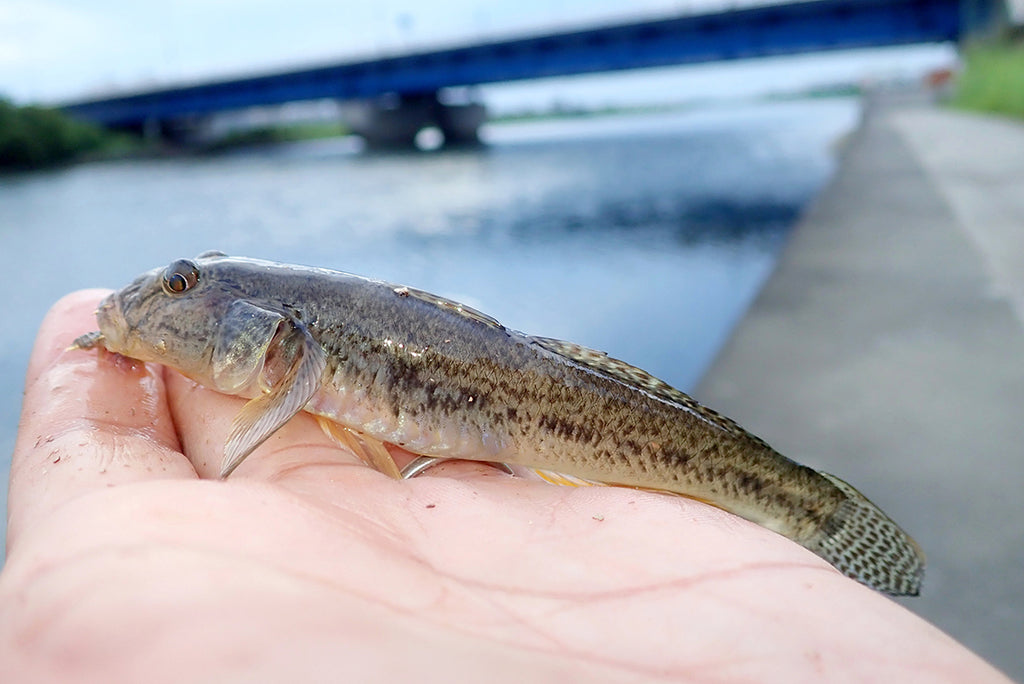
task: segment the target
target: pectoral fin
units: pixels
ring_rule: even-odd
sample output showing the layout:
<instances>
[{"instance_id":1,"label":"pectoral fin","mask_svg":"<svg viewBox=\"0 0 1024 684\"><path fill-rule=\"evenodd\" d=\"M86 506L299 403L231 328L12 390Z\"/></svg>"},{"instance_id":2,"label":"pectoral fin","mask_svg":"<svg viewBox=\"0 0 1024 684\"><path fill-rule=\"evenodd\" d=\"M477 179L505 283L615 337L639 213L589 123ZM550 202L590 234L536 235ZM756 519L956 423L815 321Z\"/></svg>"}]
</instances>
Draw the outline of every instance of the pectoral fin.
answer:
<instances>
[{"instance_id":1,"label":"pectoral fin","mask_svg":"<svg viewBox=\"0 0 1024 684\"><path fill-rule=\"evenodd\" d=\"M320 388L326 363L326 354L303 326L283 318L268 346L259 382L266 389L265 393L247 403L233 421L232 430L224 447L224 457L220 477L225 478L255 449L303 408Z\"/></svg>"}]
</instances>

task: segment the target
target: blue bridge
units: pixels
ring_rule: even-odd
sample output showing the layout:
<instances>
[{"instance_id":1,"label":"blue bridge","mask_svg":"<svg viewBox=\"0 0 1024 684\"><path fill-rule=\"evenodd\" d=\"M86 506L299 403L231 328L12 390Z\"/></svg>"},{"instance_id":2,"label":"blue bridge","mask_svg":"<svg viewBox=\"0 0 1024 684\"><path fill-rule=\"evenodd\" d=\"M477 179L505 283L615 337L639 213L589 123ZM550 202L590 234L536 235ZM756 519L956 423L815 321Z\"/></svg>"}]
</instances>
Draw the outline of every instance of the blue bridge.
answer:
<instances>
[{"instance_id":1,"label":"blue bridge","mask_svg":"<svg viewBox=\"0 0 1024 684\"><path fill-rule=\"evenodd\" d=\"M180 86L67 104L62 108L73 116L112 128L173 134L219 112L323 98L373 101L365 118L355 128L372 142L405 144L425 125L437 125L450 141L473 140L484 113L481 105L452 106L438 101L438 92L446 88L559 76L822 51L933 42L959 41L965 34L990 25L1002 4L997 0L818 0L726 10L492 42L213 82Z\"/></svg>"}]
</instances>

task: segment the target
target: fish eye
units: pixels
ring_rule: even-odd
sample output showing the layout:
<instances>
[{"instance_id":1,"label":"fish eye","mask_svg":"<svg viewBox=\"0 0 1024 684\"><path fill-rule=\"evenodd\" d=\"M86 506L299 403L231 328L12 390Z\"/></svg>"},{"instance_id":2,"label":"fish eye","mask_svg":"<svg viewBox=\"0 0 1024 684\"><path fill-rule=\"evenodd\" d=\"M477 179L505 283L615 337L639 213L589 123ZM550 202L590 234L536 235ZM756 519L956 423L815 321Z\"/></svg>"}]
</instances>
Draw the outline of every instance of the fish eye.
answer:
<instances>
[{"instance_id":1,"label":"fish eye","mask_svg":"<svg viewBox=\"0 0 1024 684\"><path fill-rule=\"evenodd\" d=\"M199 279L199 271L195 263L185 258L172 263L165 269L162 279L162 285L165 292L170 295L180 294L190 289L196 285Z\"/></svg>"}]
</instances>

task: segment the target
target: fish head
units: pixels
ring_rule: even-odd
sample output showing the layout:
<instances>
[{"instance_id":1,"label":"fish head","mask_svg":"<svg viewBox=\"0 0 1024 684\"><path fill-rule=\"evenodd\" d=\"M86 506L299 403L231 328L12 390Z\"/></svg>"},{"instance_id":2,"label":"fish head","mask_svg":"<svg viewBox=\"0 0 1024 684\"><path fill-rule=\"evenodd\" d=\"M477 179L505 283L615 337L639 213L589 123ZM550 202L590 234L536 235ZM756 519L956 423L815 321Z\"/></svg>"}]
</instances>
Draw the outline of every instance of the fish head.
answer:
<instances>
[{"instance_id":1,"label":"fish head","mask_svg":"<svg viewBox=\"0 0 1024 684\"><path fill-rule=\"evenodd\" d=\"M104 346L110 351L143 361L160 363L173 368L199 383L226 393L240 394L253 386L262 371L267 350L285 319L283 314L252 302L218 266L222 255L203 255L194 259L178 259L166 266L143 273L127 286L113 293L102 301L96 314Z\"/></svg>"}]
</instances>

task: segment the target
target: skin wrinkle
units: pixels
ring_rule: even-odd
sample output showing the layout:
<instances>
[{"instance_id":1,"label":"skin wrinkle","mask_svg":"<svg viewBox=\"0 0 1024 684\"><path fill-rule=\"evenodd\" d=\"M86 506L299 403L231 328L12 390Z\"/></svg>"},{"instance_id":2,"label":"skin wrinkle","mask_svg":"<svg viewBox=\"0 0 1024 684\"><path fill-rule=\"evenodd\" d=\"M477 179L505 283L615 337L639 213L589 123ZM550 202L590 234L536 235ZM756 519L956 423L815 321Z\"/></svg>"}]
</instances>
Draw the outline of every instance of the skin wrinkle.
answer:
<instances>
[{"instance_id":1,"label":"skin wrinkle","mask_svg":"<svg viewBox=\"0 0 1024 684\"><path fill-rule=\"evenodd\" d=\"M36 448L55 443L65 438L70 438L78 435L80 440L93 439L98 432L106 436L128 440L138 439L159 448L165 448L162 442L157 439L154 429L132 426L124 426L113 419L77 417L53 422L55 429L43 434L38 435Z\"/></svg>"},{"instance_id":2,"label":"skin wrinkle","mask_svg":"<svg viewBox=\"0 0 1024 684\"><path fill-rule=\"evenodd\" d=\"M565 653L583 662L598 662L605 666L650 678L676 680L681 672L673 668L646 667L636 661L630 662L604 656L601 652L585 648L575 648L556 637L553 631L541 627L548 619L574 607L568 605L548 611L531 619L515 614L512 610L513 604L498 603L492 600L493 605L503 611L505 615L513 617L519 624L530 629L532 633L542 637L555 651L550 651L546 648L535 648L539 652L548 652ZM696 672L705 672L709 669L723 669L723 665L731 667L743 659L731 656L721 661L707 662L695 667L687 668L686 672L691 675ZM717 677L702 675L698 680L704 682L719 681ZM529 644L515 643L516 646L530 648ZM747 658L748 662L761 662L761 659ZM734 681L730 676L720 681ZM574 608L581 609L580 605Z\"/></svg>"},{"instance_id":3,"label":"skin wrinkle","mask_svg":"<svg viewBox=\"0 0 1024 684\"><path fill-rule=\"evenodd\" d=\"M407 535L393 525L375 520L370 514L347 507L343 507L337 502L332 502L333 506L332 511L346 513L341 519L336 515L331 516L331 520L336 524L343 522L345 530L358 536L368 543L372 543L380 547L385 547L390 550L400 550L405 548L408 543Z\"/></svg>"},{"instance_id":4,"label":"skin wrinkle","mask_svg":"<svg viewBox=\"0 0 1024 684\"><path fill-rule=\"evenodd\" d=\"M525 630L526 634L533 637L533 643L522 638L516 639L509 637L502 639L502 643L513 647L530 649L535 652L572 658L581 662L599 662L605 666L631 672L635 672L640 669L636 663L626 663L612 659L604 658L591 650L574 648L563 638L556 636L555 631L547 626L542 614L527 618L524 610L517 611L513 603L498 600L498 596L490 597L485 593L476 597L504 617L504 622L513 624Z\"/></svg>"},{"instance_id":5,"label":"skin wrinkle","mask_svg":"<svg viewBox=\"0 0 1024 684\"><path fill-rule=\"evenodd\" d=\"M721 609L737 609L757 616L764 624L780 623L778 612L767 606L763 606L755 602L741 600L727 591L718 590L713 593L709 592L705 595L710 596ZM806 600L813 600L813 585L808 583L803 586L808 594ZM778 564L775 570L787 570L786 566Z\"/></svg>"},{"instance_id":6,"label":"skin wrinkle","mask_svg":"<svg viewBox=\"0 0 1024 684\"><path fill-rule=\"evenodd\" d=\"M277 466L272 474L266 477L268 481L277 483L290 480L299 474L303 474L312 469L332 469L337 468L344 469L365 467L365 464L337 460L337 457L332 455L316 460L296 460L293 464ZM271 451L270 454L286 452L288 450L283 448L279 450Z\"/></svg>"},{"instance_id":7,"label":"skin wrinkle","mask_svg":"<svg viewBox=\"0 0 1024 684\"><path fill-rule=\"evenodd\" d=\"M311 468L362 466L363 464L352 461L349 457L356 458L350 451L334 446L313 442L300 443L295 445L287 444L280 444L270 439L262 448L261 452L266 459L274 463L273 471L266 476L267 480L274 482L286 480L291 476ZM300 460L288 454L297 452L303 454Z\"/></svg>"},{"instance_id":8,"label":"skin wrinkle","mask_svg":"<svg viewBox=\"0 0 1024 684\"><path fill-rule=\"evenodd\" d=\"M759 669L765 671L771 671L771 663L764 662L764 658L745 657L725 657L721 658L708 658L687 668L687 680L710 684L718 682L736 682L735 677L725 674L720 674L724 671L726 672L742 663L750 663L754 665L754 669Z\"/></svg>"},{"instance_id":9,"label":"skin wrinkle","mask_svg":"<svg viewBox=\"0 0 1024 684\"><path fill-rule=\"evenodd\" d=\"M774 568L790 571L795 567L808 567L834 575L836 574L822 564L801 566L795 563L783 564L751 564L729 571L714 573L679 582L666 582L655 585L634 587L616 592L592 592L584 594L574 594L570 592L542 593L533 588L515 588L504 584L483 582L471 577L443 571L435 565L429 565L431 571L440 575L457 586L471 587L488 592L496 592L500 594L517 594L534 598L543 598L561 601L588 602L627 599L644 593L691 588L703 582L729 579L730 575L739 575ZM579 609L579 606L565 605L562 610ZM552 635L543 629L538 632L554 640ZM593 657L592 653L580 652L579 657ZM511 611L511 606L503 606L503 612ZM495 605L502 605L494 599L489 602Z\"/></svg>"},{"instance_id":10,"label":"skin wrinkle","mask_svg":"<svg viewBox=\"0 0 1024 684\"><path fill-rule=\"evenodd\" d=\"M315 574L304 573L289 565L270 565L269 569L291 578L305 582L311 582L335 592L340 592L385 608L405 617L425 618L434 622L429 612L425 613L417 606L406 606L397 601L386 601L370 592L363 592L350 585ZM514 622L529 629L550 644L543 648L512 639L505 640L497 639L498 643L529 649L539 653L572 657L593 661L595 654L587 652L571 653L566 646L532 620L515 614L510 604L471 592L471 596L501 610L505 616L514 618ZM408 559L420 568L444 579L449 588L459 588L458 594L466 594L465 588L489 590L501 586L490 587L485 583L475 583L453 574L441 572L424 558L409 555ZM158 545L141 543L107 548L106 553L118 554L147 549ZM214 549L212 551L232 560L242 559L246 564L254 562L268 568L266 559L237 553L225 554ZM440 626L458 631L467 635L474 635L478 632L470 626L443 620L435 622ZM199 553L210 553L211 549L193 546L175 546L175 550ZM628 663L606 661L606 664L627 671L635 671L634 667ZM373 534L360 534L360 536L381 546L382 540ZM578 600L585 597L553 596L547 597L565 600ZM374 524L369 518L360 517L357 522L363 524ZM358 531L358 525L353 525L348 531ZM523 592L535 596L540 596L535 592ZM400 544L394 548L402 548Z\"/></svg>"},{"instance_id":11,"label":"skin wrinkle","mask_svg":"<svg viewBox=\"0 0 1024 684\"><path fill-rule=\"evenodd\" d=\"M659 591L670 589L688 588L708 578L696 578L691 582L670 583L660 587L638 587L618 592L601 592L585 594L568 594L564 592L544 594L531 589L516 589L498 584L491 584L441 571L424 559L409 557L423 568L444 578L449 586L461 588L460 594L467 589L483 590L482 597L494 591L511 594L521 593L528 596L561 601L588 602L596 600L623 599L640 592ZM501 609L504 615L515 618L516 622L529 627L536 636L541 636L551 645L543 648L512 640L503 643L546 653L569 655L583 660L596 661L625 670L649 676L663 673L641 669L632 664L599 657L589 651L572 652L549 631L541 628L536 620L516 615L511 605L500 601L496 597L485 601ZM306 581L368 601L375 601L380 605L402 615L423 617L422 612L415 607L407 607L398 602L381 601L370 592L360 592L350 585L341 584L319 575L303 573L288 565L272 565L272 569L297 580ZM192 546L176 546L175 549L199 553L217 553L233 560L244 559L246 563L255 561L266 568L266 559L243 554L225 554L214 549ZM106 548L105 553L118 554L147 549L156 545L150 543L140 543ZM470 625L461 630L459 625L441 621L440 626L458 629L468 634L475 633ZM368 533L364 538L381 544L380 538ZM361 517L357 522L364 525L370 521ZM42 580L47 573L42 569L39 576ZM756 568L750 567L738 570L749 571Z\"/></svg>"},{"instance_id":12,"label":"skin wrinkle","mask_svg":"<svg viewBox=\"0 0 1024 684\"><path fill-rule=\"evenodd\" d=\"M31 419L24 416L20 427L18 444L11 466L11 483L19 479L38 481L42 490L22 505L21 490L12 486L9 498L8 548L12 547L29 518L21 513L37 515L44 511L65 505L72 499L55 500L48 489L51 478L56 476L72 482L84 482L91 474L107 474L111 466L118 462L127 473L135 473L139 467L151 473L158 462L162 474L176 474L175 463L180 463L175 447L170 447L160 438L163 421L150 427L140 426L145 417L137 411L130 425L109 414L99 417L93 414L66 417L60 400L51 400L48 391L50 377L61 374L56 365L66 360L62 352L54 362L46 365L31 380L26 391L26 402L39 395L47 397L42 409L31 412ZM126 481L122 476L112 477L104 484L108 487L127 484L138 478L138 474L128 474ZM26 429L26 423L37 424L45 420L48 427L45 431L34 431L34 440ZM149 461L143 465L135 455L140 449L151 454ZM89 457L88 450L98 450L99 458ZM78 492L79 496L90 494L84 486ZM69 365L79 365L72 360ZM23 446L31 441L33 446ZM158 461L151 456L158 455Z\"/></svg>"},{"instance_id":13,"label":"skin wrinkle","mask_svg":"<svg viewBox=\"0 0 1024 684\"><path fill-rule=\"evenodd\" d=\"M211 551L222 560L226 560L236 565L252 568L252 559L232 554L226 554L207 548L197 548L180 545L169 547L165 544L155 543L137 543L109 547L97 550L91 553L82 555L72 560L78 561L70 565L80 567L83 559L94 560L101 559L105 556L114 556L114 561L120 563L130 557L146 556L161 552L179 556L184 553L191 554L204 561L210 560ZM264 562L258 566L263 570L277 570L278 574L294 582L297 586L306 584L314 581L324 586L329 586L315 577L303 577L291 571L286 571L282 568L269 568ZM68 607L76 607L76 601L72 596L67 602ZM331 588L337 591L337 586Z\"/></svg>"},{"instance_id":14,"label":"skin wrinkle","mask_svg":"<svg viewBox=\"0 0 1024 684\"><path fill-rule=\"evenodd\" d=\"M162 445L159 439L162 423L155 409L156 400L161 384L141 363L132 362L130 371L124 375L136 374L136 384L143 399L149 398L140 415L132 413L131 417L137 419L133 425L125 425L123 420L116 417L94 415L65 417L59 414L60 396L73 391L69 388L89 375L96 363L86 360L78 361L75 357L65 358L69 354L81 354L66 351L37 372L27 383L26 394L42 393L50 398L43 412L34 412L34 418L38 419L39 415L53 415L54 419L49 420L47 433L38 435L36 439L37 445L40 440L49 443L69 433L78 432L85 435L99 431L131 437L137 436L155 445ZM101 350L96 353L101 364L109 357L118 356ZM114 362L110 365L124 371L124 365ZM154 420L143 420L141 416L151 416ZM162 375L162 369L155 372Z\"/></svg>"},{"instance_id":15,"label":"skin wrinkle","mask_svg":"<svg viewBox=\"0 0 1024 684\"><path fill-rule=\"evenodd\" d=\"M592 662L597 661L606 666L627 672L649 676L665 677L665 672L645 670L637 665L602 657L598 654L587 650L572 651L529 619L518 617L516 622L545 638L548 644L544 647L526 644L514 639L495 639L499 643L542 653ZM255 559L236 554L225 554L212 550L221 557L233 563L242 560L245 566L256 560L263 569L279 573L287 579L316 584L333 592L340 592L390 610L399 615L409 617L423 617L422 612L416 609L405 609L395 603L383 602L369 594L363 594L355 591L350 587L339 586L319 576L302 573L290 566L267 565L265 559ZM107 555L113 555L121 558L134 555L144 555L151 551L164 549L161 545L143 543L113 546L74 556L73 560L94 559ZM211 553L211 549L192 547L176 546L169 550L175 553L191 553L206 557ZM471 636L477 634L471 627L447 622L437 622L439 626ZM44 581L51 572L59 570L67 565L61 564L52 570L40 567L39 580ZM64 604L71 608L76 602L72 599ZM506 614L509 614L509 607L504 605Z\"/></svg>"},{"instance_id":16,"label":"skin wrinkle","mask_svg":"<svg viewBox=\"0 0 1024 684\"><path fill-rule=\"evenodd\" d=\"M531 618L515 613L512 604L489 598L484 594L474 596L491 607L499 610L506 620L525 629L544 645L529 642L519 638L495 636L491 637L494 642L519 649L526 649L532 652L576 660L582 663L598 663L628 673L650 677L673 679L675 675L658 669L646 668L635 662L630 662L604 657L599 653L592 650L571 648L564 640L557 638L553 632L542 627L543 622L535 618ZM470 625L449 621L434 621L431 611L426 612L413 608L404 608L397 604L379 601L353 591L350 586L344 590L351 595L364 600L373 600L377 604L405 617L426 618L442 627L469 636L476 636L480 633ZM451 594L448 592L438 591L439 601ZM453 576L454 585L459 587L459 579Z\"/></svg>"},{"instance_id":17,"label":"skin wrinkle","mask_svg":"<svg viewBox=\"0 0 1024 684\"><path fill-rule=\"evenodd\" d=\"M526 629L546 645L541 646L518 639L497 637L491 637L498 643L519 648L525 648L534 652L572 658L582 662L597 663L623 671L643 676L670 679L675 675L658 669L644 667L637 663L604 657L593 650L572 648L550 630L543 627L543 615L530 618L515 611L511 603L490 597L485 592L472 595L477 599L500 611L503 616L515 624ZM449 585L462 588L467 586L489 591L495 588L501 589L500 585L491 586L484 583L467 581L459 576L438 571L435 567L424 562L424 566L447 580ZM437 624L471 636L479 633L470 625L445 621ZM403 615L423 617L423 613L414 609L404 609L396 604L386 602L381 604ZM550 596L544 598L555 598L578 601L581 597ZM537 592L523 592L536 597Z\"/></svg>"},{"instance_id":18,"label":"skin wrinkle","mask_svg":"<svg viewBox=\"0 0 1024 684\"><path fill-rule=\"evenodd\" d=\"M552 654L572 654L563 641L555 637L552 631L543 627L543 620L525 615L526 610L516 610L515 604L504 600L498 595L490 595L485 591L466 591L474 588L462 585L457 577L446 576L431 565L424 566L446 581L441 585L449 590L438 593L438 603L432 606L437 614L443 614L444 610L458 609L461 616L471 612L476 618L472 625L463 620L448 620L437 622L442 626L469 635L478 635L482 629L488 631L490 637L506 645ZM516 637L506 636L514 628L519 628L523 632ZM482 606L490 612L484 613L476 605Z\"/></svg>"},{"instance_id":19,"label":"skin wrinkle","mask_svg":"<svg viewBox=\"0 0 1024 684\"><path fill-rule=\"evenodd\" d=\"M82 468L82 461L75 456L85 447L103 447L103 454L99 461L86 461L85 466L94 465L101 473L114 464L134 466L139 464L138 458L132 453L137 451L141 443L159 451L164 467L174 459L175 450L166 447L149 431L126 427L115 430L109 430L104 420L81 419L77 421L67 421L63 427L44 437L40 435L40 446L27 451L34 456L12 463L12 473L43 468L44 472L51 469L63 468L77 462Z\"/></svg>"},{"instance_id":20,"label":"skin wrinkle","mask_svg":"<svg viewBox=\"0 0 1024 684\"><path fill-rule=\"evenodd\" d=\"M533 588L518 588L500 584L483 582L470 577L443 571L424 556L410 555L407 559L428 572L445 580L448 585L461 589L464 594L466 588L482 592L485 597L487 592L511 595L517 594L538 599L579 602L588 602L598 600L624 599L636 594L682 588L702 581L699 577L696 582L666 583L662 586L636 587L616 592L595 592L575 594L570 592L539 592ZM343 509L351 517L355 516L355 523L345 528L377 546L385 546L379 534L380 525L357 511ZM318 575L309 575L297 572L291 567L283 566L276 568L281 572L312 581L366 600L372 600L372 593L360 592L350 585L345 585ZM403 606L400 602L385 602L380 604L398 613L409 616L422 614L417 608ZM506 614L513 615L511 606L494 598L485 600L491 605L500 606ZM390 538L395 543L385 545L391 548L408 552L409 548L392 534ZM553 637L534 623L531 630L553 641ZM549 649L542 649L547 652L556 653L565 648L563 644L556 643ZM367 525L375 526L375 532L364 532L363 527ZM528 619L517 617L517 621L532 625ZM578 657L589 657L594 654L580 653ZM316 507L308 508L300 504L303 509L318 511ZM617 666L629 669L627 665L618 662ZM450 623L438 623L451 628ZM467 633L473 633L473 629L466 629Z\"/></svg>"},{"instance_id":21,"label":"skin wrinkle","mask_svg":"<svg viewBox=\"0 0 1024 684\"><path fill-rule=\"evenodd\" d=\"M795 568L807 568L835 575L835 572L822 563L769 563L749 564L729 570L689 578L646 585L631 586L617 591L596 591L576 593L563 591L553 592L541 592L533 587L514 587L504 583L485 582L474 577L451 572L442 569L422 554L417 554L411 558L436 575L442 577L457 586L464 586L511 596L524 596L537 599L547 599L561 601L577 601L596 602L628 599L647 593L656 593L693 587L706 582L722 581L745 573L777 569L789 571ZM573 508L569 502L562 502L555 508ZM364 524L371 521L359 515L359 522ZM353 510L345 508L345 513L352 514ZM553 510L551 523L555 521L555 514ZM375 538L371 533L366 539ZM564 606L567 610L573 606Z\"/></svg>"},{"instance_id":22,"label":"skin wrinkle","mask_svg":"<svg viewBox=\"0 0 1024 684\"><path fill-rule=\"evenodd\" d=\"M534 646L535 651L566 654L583 662L599 662L606 666L649 676L657 672L640 667L636 662L627 662L617 659L603 657L592 649L574 648L564 639L557 636L555 631L548 626L550 617L574 607L578 610L586 607L578 605L580 601L587 602L587 598L575 596L565 596L561 597L547 596L543 598L557 598L563 601L575 601L577 605L554 606L546 610L540 611L534 616L528 617L525 609L515 610L516 603L500 599L513 592L501 586L494 587L481 583L475 583L476 587L487 590L478 595L501 614L523 628L547 646L543 647ZM522 647L532 648L528 643L508 640L507 643ZM455 580L458 584L474 586L474 582L465 582L456 576ZM542 595L534 591L524 593L536 599ZM499 592L489 597L487 593L492 591L496 587Z\"/></svg>"},{"instance_id":23,"label":"skin wrinkle","mask_svg":"<svg viewBox=\"0 0 1024 684\"><path fill-rule=\"evenodd\" d=\"M619 601L643 595L661 593L683 589L692 589L707 584L732 580L753 572L777 571L790 572L797 569L818 571L834 577L835 571L820 564L812 563L803 564L794 562L784 563L750 563L730 569L724 569L679 579L625 587L613 590L590 591L577 593L562 591L545 592L529 587L511 587L506 584L486 582L475 578L445 571L431 566L437 574L458 584L515 597L521 596L539 599L547 599L565 601L585 601L591 603Z\"/></svg>"},{"instance_id":24,"label":"skin wrinkle","mask_svg":"<svg viewBox=\"0 0 1024 684\"><path fill-rule=\"evenodd\" d=\"M274 564L258 552L225 551L219 546L195 543L183 544L171 544L172 549L180 551L186 550L199 554L213 554L226 558L241 560L245 563L254 563L261 566L269 566L286 575L312 582L324 587L329 587L334 590L352 594L368 600L372 594L368 593L364 595L353 592L352 587L340 583L340 580L313 573L305 573L286 563ZM167 540L157 538L116 544L109 542L98 548L64 555L58 561L48 565L33 565L32 574L39 579L44 579L48 573L62 570L65 566L81 560L104 554L117 554L134 550L153 548L164 548L167 544ZM319 508L300 503L298 507L307 512L318 512ZM364 539L380 543L380 539L372 534L365 534ZM108 492L102 490L84 496L104 497ZM349 531L353 531L357 528L353 526Z\"/></svg>"},{"instance_id":25,"label":"skin wrinkle","mask_svg":"<svg viewBox=\"0 0 1024 684\"><path fill-rule=\"evenodd\" d=\"M404 552L408 545L408 535L399 527L375 519L372 514L351 506L344 496L332 497L328 501L315 504L308 503L303 500L300 492L295 492L293 485L299 482L293 479L286 481L271 475L267 482L275 482L282 487L290 504L307 513L315 515L357 537L369 545L376 546L390 552ZM345 491L344 480L339 479L338 486L339 493ZM366 467L360 465L358 473L363 476ZM357 466L355 463L340 464L331 465Z\"/></svg>"}]
</instances>

